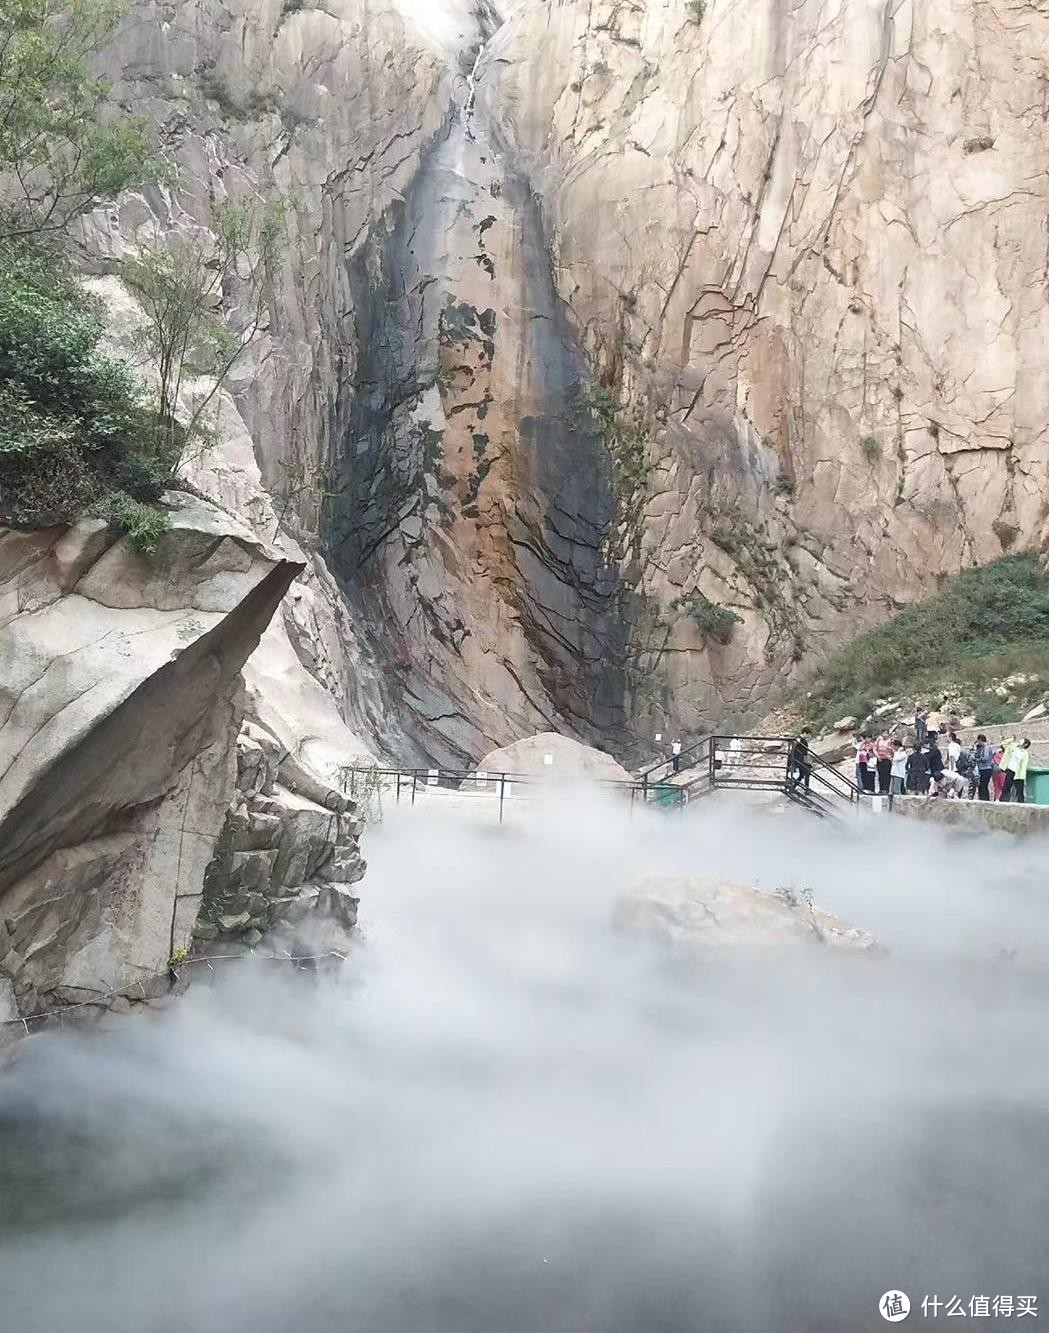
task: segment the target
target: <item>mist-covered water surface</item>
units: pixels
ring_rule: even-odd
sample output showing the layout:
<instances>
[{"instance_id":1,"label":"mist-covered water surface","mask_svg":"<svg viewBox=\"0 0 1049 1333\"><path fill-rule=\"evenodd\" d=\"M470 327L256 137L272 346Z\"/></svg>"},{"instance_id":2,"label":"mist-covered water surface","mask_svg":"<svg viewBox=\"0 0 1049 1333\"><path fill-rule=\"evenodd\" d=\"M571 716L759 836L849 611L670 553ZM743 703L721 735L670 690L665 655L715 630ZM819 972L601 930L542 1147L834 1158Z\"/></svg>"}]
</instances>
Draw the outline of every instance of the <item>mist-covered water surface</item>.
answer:
<instances>
[{"instance_id":1,"label":"mist-covered water surface","mask_svg":"<svg viewBox=\"0 0 1049 1333\"><path fill-rule=\"evenodd\" d=\"M471 829L420 811L391 819L370 837L361 911L368 939L341 977L317 981L244 962L159 1017L104 1034L39 1038L0 1077L0 1289L4 1328L21 1333L403 1333L690 1333L694 1330L851 1330L883 1327L876 1302L889 1287L921 1296L1049 1295L1049 1062L1046 1055L1049 901L1041 844L949 834L886 819L848 830L712 804L691 816L628 820L622 808L579 801L505 829ZM687 968L610 928L613 903L642 875L686 872L813 890L817 903L874 932L889 950L879 958L834 955L817 947L790 958L751 952Z\"/></svg>"}]
</instances>

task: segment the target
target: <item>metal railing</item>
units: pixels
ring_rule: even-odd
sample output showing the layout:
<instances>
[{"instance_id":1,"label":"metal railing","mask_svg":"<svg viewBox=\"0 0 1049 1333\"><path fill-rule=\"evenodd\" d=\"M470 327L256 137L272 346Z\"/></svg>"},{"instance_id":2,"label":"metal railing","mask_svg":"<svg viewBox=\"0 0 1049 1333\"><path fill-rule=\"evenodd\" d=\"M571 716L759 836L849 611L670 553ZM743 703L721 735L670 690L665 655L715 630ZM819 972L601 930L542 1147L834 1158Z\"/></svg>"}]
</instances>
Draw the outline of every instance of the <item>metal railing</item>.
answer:
<instances>
[{"instance_id":1,"label":"metal railing","mask_svg":"<svg viewBox=\"0 0 1049 1333\"><path fill-rule=\"evenodd\" d=\"M861 792L852 781L810 750L805 761L807 772L798 770L792 760L797 737L787 736L727 735L711 734L695 742L678 755L658 762L641 771L639 778L642 784L657 781L680 785L693 798L718 789L733 789L778 792L822 816L834 813L846 805L853 808L859 804Z\"/></svg>"},{"instance_id":2,"label":"metal railing","mask_svg":"<svg viewBox=\"0 0 1049 1333\"><path fill-rule=\"evenodd\" d=\"M861 792L846 776L810 751L807 759L808 779L791 764L796 737L729 735L709 735L697 741L677 755L648 766L632 781L595 779L594 786L628 797L632 810L637 803L664 809L680 809L715 790L732 789L777 792L822 817L859 804ZM390 768L358 766L343 769L343 788L349 796L356 798L368 790L414 806L420 796L437 788L467 796L490 795L497 799L499 823L503 822L507 801L521 796L545 794L572 783L556 774L541 775L440 768Z\"/></svg>"},{"instance_id":3,"label":"metal railing","mask_svg":"<svg viewBox=\"0 0 1049 1333\"><path fill-rule=\"evenodd\" d=\"M468 796L493 795L497 798L499 822L503 822L506 802L523 794L537 795L571 785L572 779L555 776L441 768L386 768L367 766L355 766L342 769L343 784L346 794L355 798L367 791L378 791L382 796L391 795L397 805L403 801L414 806L419 797L438 788ZM688 802L688 795L680 785L596 779L590 785L629 797L631 809L636 804L647 804L662 808L680 808Z\"/></svg>"},{"instance_id":4,"label":"metal railing","mask_svg":"<svg viewBox=\"0 0 1049 1333\"><path fill-rule=\"evenodd\" d=\"M663 782L676 775L707 764L709 760L709 751L713 736L708 734L682 750L678 755L658 760L638 772L638 779L644 784Z\"/></svg>"}]
</instances>

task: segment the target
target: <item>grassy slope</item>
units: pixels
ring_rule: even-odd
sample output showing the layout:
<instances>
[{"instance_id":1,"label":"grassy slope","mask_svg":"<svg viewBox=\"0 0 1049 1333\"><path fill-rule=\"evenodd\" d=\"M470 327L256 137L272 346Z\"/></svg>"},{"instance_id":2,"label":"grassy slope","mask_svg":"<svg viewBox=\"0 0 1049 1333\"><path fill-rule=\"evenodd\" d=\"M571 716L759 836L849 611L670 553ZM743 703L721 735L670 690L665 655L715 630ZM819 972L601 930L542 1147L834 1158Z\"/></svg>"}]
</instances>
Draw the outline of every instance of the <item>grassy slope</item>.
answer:
<instances>
[{"instance_id":1,"label":"grassy slope","mask_svg":"<svg viewBox=\"0 0 1049 1333\"><path fill-rule=\"evenodd\" d=\"M814 677L797 691L794 702L810 727L827 727L843 716L867 717L879 699L896 699L907 702L936 695L972 705L981 724L1010 720L1016 716L1016 704L1006 709L988 684L1012 673L1041 673L1049 681L1049 580L1034 554L1015 555L962 573L946 581L937 595L903 610L886 623L860 635L829 658ZM1033 698L1045 692L1045 683L1031 686Z\"/></svg>"}]
</instances>

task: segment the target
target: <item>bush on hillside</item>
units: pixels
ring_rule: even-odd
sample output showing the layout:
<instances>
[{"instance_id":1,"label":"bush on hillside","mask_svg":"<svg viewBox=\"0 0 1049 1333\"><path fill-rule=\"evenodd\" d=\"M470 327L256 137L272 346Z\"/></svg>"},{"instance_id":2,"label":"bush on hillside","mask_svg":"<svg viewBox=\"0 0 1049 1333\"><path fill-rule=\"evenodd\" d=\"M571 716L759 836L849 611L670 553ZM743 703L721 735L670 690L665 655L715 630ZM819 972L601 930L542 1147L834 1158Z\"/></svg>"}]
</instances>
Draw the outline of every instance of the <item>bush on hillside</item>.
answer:
<instances>
[{"instance_id":1,"label":"bush on hillside","mask_svg":"<svg viewBox=\"0 0 1049 1333\"><path fill-rule=\"evenodd\" d=\"M110 527L127 536L131 544L138 553L147 557L155 554L164 535L168 531L169 523L166 511L152 504L142 502L121 491L114 491L105 495L94 508L93 512L106 520Z\"/></svg>"},{"instance_id":2,"label":"bush on hillside","mask_svg":"<svg viewBox=\"0 0 1049 1333\"><path fill-rule=\"evenodd\" d=\"M827 659L809 688L811 697L800 701L812 725L827 725L842 715L865 716L875 698L912 692L937 675L959 672L972 679L979 678L979 659L999 659L1022 648L1044 645L1049 660L1049 580L1035 555L1029 553L1005 557L988 565L968 570L946 581L939 594L903 610L886 623L858 636Z\"/></svg>"},{"instance_id":3,"label":"bush on hillside","mask_svg":"<svg viewBox=\"0 0 1049 1333\"><path fill-rule=\"evenodd\" d=\"M0 523L29 529L74 520L108 491L120 490L139 502L156 500L172 476L172 460L158 451L155 413L150 408L130 367L100 350L103 326L101 311L54 250L25 242L0 242Z\"/></svg>"},{"instance_id":4,"label":"bush on hillside","mask_svg":"<svg viewBox=\"0 0 1049 1333\"><path fill-rule=\"evenodd\" d=\"M689 596L678 599L673 605L675 609L679 608L687 611L706 641L712 640L723 645L728 643L731 639L735 626L743 622L743 618L731 609L714 603L698 591Z\"/></svg>"}]
</instances>

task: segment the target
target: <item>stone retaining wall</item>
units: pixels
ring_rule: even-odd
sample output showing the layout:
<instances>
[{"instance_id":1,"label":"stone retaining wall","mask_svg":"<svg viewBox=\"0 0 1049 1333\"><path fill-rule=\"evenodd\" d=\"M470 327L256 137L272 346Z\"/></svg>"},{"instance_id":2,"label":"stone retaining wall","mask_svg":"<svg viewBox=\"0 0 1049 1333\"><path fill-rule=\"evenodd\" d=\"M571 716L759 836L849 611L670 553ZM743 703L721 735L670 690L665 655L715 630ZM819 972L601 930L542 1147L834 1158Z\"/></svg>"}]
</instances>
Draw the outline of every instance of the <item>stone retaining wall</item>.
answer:
<instances>
[{"instance_id":1,"label":"stone retaining wall","mask_svg":"<svg viewBox=\"0 0 1049 1333\"><path fill-rule=\"evenodd\" d=\"M891 812L898 816L930 822L934 822L975 831L999 831L1025 835L1049 833L1049 807L1026 804L949 800L937 797L906 797L894 799Z\"/></svg>"}]
</instances>

